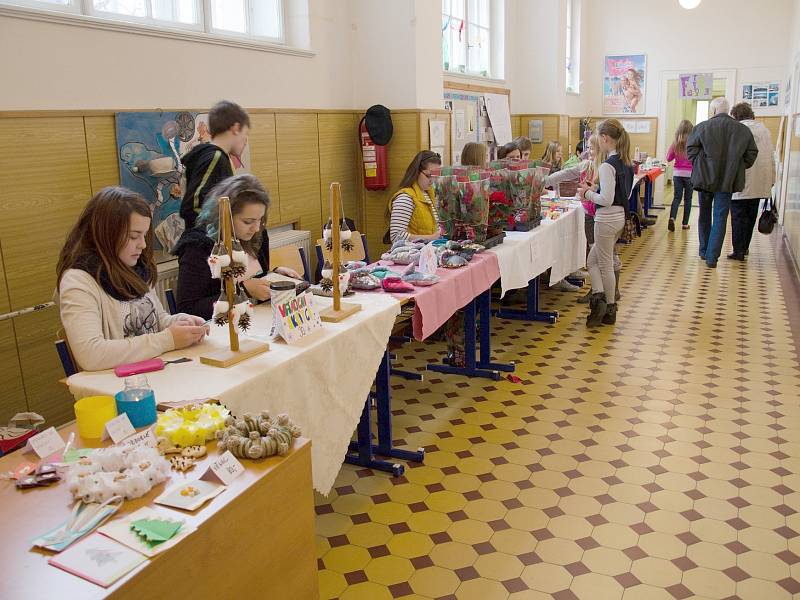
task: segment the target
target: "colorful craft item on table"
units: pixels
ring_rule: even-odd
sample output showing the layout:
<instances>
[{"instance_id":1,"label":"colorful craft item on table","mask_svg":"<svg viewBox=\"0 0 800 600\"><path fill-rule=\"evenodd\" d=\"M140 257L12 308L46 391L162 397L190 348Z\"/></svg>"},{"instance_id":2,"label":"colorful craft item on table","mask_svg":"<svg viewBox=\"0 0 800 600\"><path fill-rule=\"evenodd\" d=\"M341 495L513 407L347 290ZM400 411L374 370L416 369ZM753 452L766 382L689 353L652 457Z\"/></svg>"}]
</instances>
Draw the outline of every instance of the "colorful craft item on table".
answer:
<instances>
[{"instance_id":1,"label":"colorful craft item on table","mask_svg":"<svg viewBox=\"0 0 800 600\"><path fill-rule=\"evenodd\" d=\"M36 487L45 487L60 480L61 478L57 471L55 466L51 464L40 464L32 474L24 475L18 477L16 483L16 487L20 489L24 489Z\"/></svg>"},{"instance_id":2,"label":"colorful craft item on table","mask_svg":"<svg viewBox=\"0 0 800 600\"><path fill-rule=\"evenodd\" d=\"M402 280L407 283L417 286L429 286L438 283L439 279L438 275L425 273L416 270L413 265L402 275Z\"/></svg>"},{"instance_id":3,"label":"colorful craft item on table","mask_svg":"<svg viewBox=\"0 0 800 600\"><path fill-rule=\"evenodd\" d=\"M354 248L354 244L352 242L352 232L347 224L346 219L342 216L340 224L340 244L342 249L346 252L352 252ZM333 251L333 228L332 219L329 218L323 228L323 238L325 242L326 249L329 251Z\"/></svg>"},{"instance_id":4,"label":"colorful craft item on table","mask_svg":"<svg viewBox=\"0 0 800 600\"><path fill-rule=\"evenodd\" d=\"M130 528L140 539L145 544L150 548L163 543L173 538L181 529L183 525L183 521L175 521L164 519L139 519L130 523Z\"/></svg>"},{"instance_id":5,"label":"colorful craft item on table","mask_svg":"<svg viewBox=\"0 0 800 600\"><path fill-rule=\"evenodd\" d=\"M33 412L16 413L9 422L7 427L0 427L0 455L8 453L24 444L28 439L37 433L39 428L45 421L44 417Z\"/></svg>"},{"instance_id":6,"label":"colorful craft item on table","mask_svg":"<svg viewBox=\"0 0 800 600\"><path fill-rule=\"evenodd\" d=\"M224 406L217 404L203 404L179 409L171 409L159 414L155 432L157 436L167 438L173 445L181 447L203 445L214 438L215 432L223 428L226 420L230 413Z\"/></svg>"},{"instance_id":7,"label":"colorful craft item on table","mask_svg":"<svg viewBox=\"0 0 800 600\"><path fill-rule=\"evenodd\" d=\"M349 271L353 271L367 267L367 263L364 261L349 261L344 264L344 268Z\"/></svg>"},{"instance_id":8,"label":"colorful craft item on table","mask_svg":"<svg viewBox=\"0 0 800 600\"><path fill-rule=\"evenodd\" d=\"M405 293L414 291L414 286L403 281L401 277L385 277L382 281L382 286L385 291L391 293Z\"/></svg>"},{"instance_id":9,"label":"colorful craft item on table","mask_svg":"<svg viewBox=\"0 0 800 600\"><path fill-rule=\"evenodd\" d=\"M294 440L301 435L300 429L289 419L288 415L282 414L272 418L267 410L256 416L246 412L242 417L228 417L225 429L217 432L218 448L221 453L228 449L234 456L240 458L259 459L275 455L286 456Z\"/></svg>"},{"instance_id":10,"label":"colorful craft item on table","mask_svg":"<svg viewBox=\"0 0 800 600\"><path fill-rule=\"evenodd\" d=\"M42 547L55 552L60 552L96 528L117 511L123 503L123 497L115 496L108 501L99 504L77 501L74 505L70 518L52 530L46 533L32 542L34 546Z\"/></svg>"},{"instance_id":11,"label":"colorful craft item on table","mask_svg":"<svg viewBox=\"0 0 800 600\"><path fill-rule=\"evenodd\" d=\"M440 254L439 263L442 268L454 269L463 267L467 265L469 261L459 254L451 250L446 250Z\"/></svg>"},{"instance_id":12,"label":"colorful craft item on table","mask_svg":"<svg viewBox=\"0 0 800 600\"><path fill-rule=\"evenodd\" d=\"M352 271L351 274L350 284L354 289L373 290L381 287L381 279L370 273L364 270Z\"/></svg>"},{"instance_id":13,"label":"colorful craft item on table","mask_svg":"<svg viewBox=\"0 0 800 600\"><path fill-rule=\"evenodd\" d=\"M156 485L166 480L169 475L170 465L159 453L157 449L146 445L118 447L114 446L100 450L69 465L67 473L67 487L74 497L85 502L106 502L116 495L131 499L141 497Z\"/></svg>"}]
</instances>

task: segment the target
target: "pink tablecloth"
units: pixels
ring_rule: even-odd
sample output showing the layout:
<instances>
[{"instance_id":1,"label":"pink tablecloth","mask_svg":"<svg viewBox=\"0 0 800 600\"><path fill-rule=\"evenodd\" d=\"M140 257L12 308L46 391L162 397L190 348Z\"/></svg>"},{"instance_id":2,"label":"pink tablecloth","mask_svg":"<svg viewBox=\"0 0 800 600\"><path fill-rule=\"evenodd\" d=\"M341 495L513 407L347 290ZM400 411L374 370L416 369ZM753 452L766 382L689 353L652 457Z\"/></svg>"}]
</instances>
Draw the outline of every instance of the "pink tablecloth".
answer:
<instances>
[{"instance_id":1,"label":"pink tablecloth","mask_svg":"<svg viewBox=\"0 0 800 600\"><path fill-rule=\"evenodd\" d=\"M426 287L416 287L412 293L391 294L397 299L412 298L416 304L412 320L414 338L421 341L427 338L443 325L457 310L464 307L472 300L490 288L500 277L499 265L496 254L486 252L475 255L467 266L456 269L438 268L437 275L441 278L437 284ZM380 261L380 263L392 267L387 261ZM396 266L397 271L403 270L403 266Z\"/></svg>"}]
</instances>

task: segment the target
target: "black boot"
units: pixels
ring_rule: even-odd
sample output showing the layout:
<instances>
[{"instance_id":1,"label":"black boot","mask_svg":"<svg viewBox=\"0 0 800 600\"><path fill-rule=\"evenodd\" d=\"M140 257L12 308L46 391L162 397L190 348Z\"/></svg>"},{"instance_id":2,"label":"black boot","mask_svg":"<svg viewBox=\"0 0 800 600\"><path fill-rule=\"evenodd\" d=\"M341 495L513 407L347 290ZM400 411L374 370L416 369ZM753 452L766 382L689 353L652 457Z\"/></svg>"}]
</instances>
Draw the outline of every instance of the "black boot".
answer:
<instances>
[{"instance_id":1,"label":"black boot","mask_svg":"<svg viewBox=\"0 0 800 600\"><path fill-rule=\"evenodd\" d=\"M621 271L615 271L615 278L616 282L615 289L615 302L619 301L621 299L620 284L620 277Z\"/></svg>"},{"instance_id":2,"label":"black boot","mask_svg":"<svg viewBox=\"0 0 800 600\"><path fill-rule=\"evenodd\" d=\"M615 324L616 320L617 308L617 304L615 303L613 304L607 304L606 312L602 319L602 323L607 325L611 325Z\"/></svg>"},{"instance_id":3,"label":"black boot","mask_svg":"<svg viewBox=\"0 0 800 600\"><path fill-rule=\"evenodd\" d=\"M590 289L585 295L580 297L577 301L577 303L583 304L587 304L591 301L592 293Z\"/></svg>"},{"instance_id":4,"label":"black boot","mask_svg":"<svg viewBox=\"0 0 800 600\"><path fill-rule=\"evenodd\" d=\"M590 305L591 311L586 321L586 326L591 328L599 326L601 324L606 313L607 305L604 292L597 292L592 294L590 301Z\"/></svg>"}]
</instances>

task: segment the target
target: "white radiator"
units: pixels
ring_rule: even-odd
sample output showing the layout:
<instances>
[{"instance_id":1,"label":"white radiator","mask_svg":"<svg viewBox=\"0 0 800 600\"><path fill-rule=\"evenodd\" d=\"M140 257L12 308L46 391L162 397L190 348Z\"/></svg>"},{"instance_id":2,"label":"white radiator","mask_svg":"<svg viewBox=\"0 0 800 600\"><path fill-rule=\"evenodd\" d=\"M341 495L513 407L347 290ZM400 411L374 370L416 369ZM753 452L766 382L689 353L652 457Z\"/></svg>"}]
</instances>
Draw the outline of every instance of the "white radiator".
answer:
<instances>
[{"instance_id":1,"label":"white radiator","mask_svg":"<svg viewBox=\"0 0 800 600\"><path fill-rule=\"evenodd\" d=\"M281 227L269 231L270 248L277 248L291 245L303 248L309 261L311 261L311 243L310 232L305 230L295 230ZM158 280L156 286L156 290L164 308L168 309L164 291L170 289L177 292L178 266L178 259L173 259L168 261L158 264Z\"/></svg>"},{"instance_id":2,"label":"white radiator","mask_svg":"<svg viewBox=\"0 0 800 600\"><path fill-rule=\"evenodd\" d=\"M311 261L311 244L310 231L277 228L279 229L269 231L270 248L277 248L287 246L294 246L303 248L308 260Z\"/></svg>"},{"instance_id":3,"label":"white radiator","mask_svg":"<svg viewBox=\"0 0 800 600\"><path fill-rule=\"evenodd\" d=\"M165 295L166 289L172 289L175 293L177 289L178 269L178 260L174 259L158 264L158 279L156 285L156 291L164 309L169 310Z\"/></svg>"}]
</instances>

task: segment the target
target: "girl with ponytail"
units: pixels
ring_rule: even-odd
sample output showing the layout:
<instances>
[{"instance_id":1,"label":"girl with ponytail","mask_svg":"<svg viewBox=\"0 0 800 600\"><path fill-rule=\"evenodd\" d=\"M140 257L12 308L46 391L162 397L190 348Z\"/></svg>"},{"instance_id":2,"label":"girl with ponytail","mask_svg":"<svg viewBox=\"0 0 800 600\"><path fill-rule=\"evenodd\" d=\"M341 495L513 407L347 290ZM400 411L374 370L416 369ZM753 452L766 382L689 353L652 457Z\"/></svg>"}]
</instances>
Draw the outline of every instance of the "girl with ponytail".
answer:
<instances>
[{"instance_id":1,"label":"girl with ponytail","mask_svg":"<svg viewBox=\"0 0 800 600\"><path fill-rule=\"evenodd\" d=\"M600 151L608 153L608 157L598 168L599 187L589 182L580 183L578 190L578 198L595 204L594 243L586 260L592 283L591 310L587 320L587 327L595 327L601 324L615 324L617 309L616 298L616 280L614 270L614 248L627 220L628 205L634 177L630 148L630 137L618 119L608 119L599 124L597 132Z\"/></svg>"}]
</instances>

